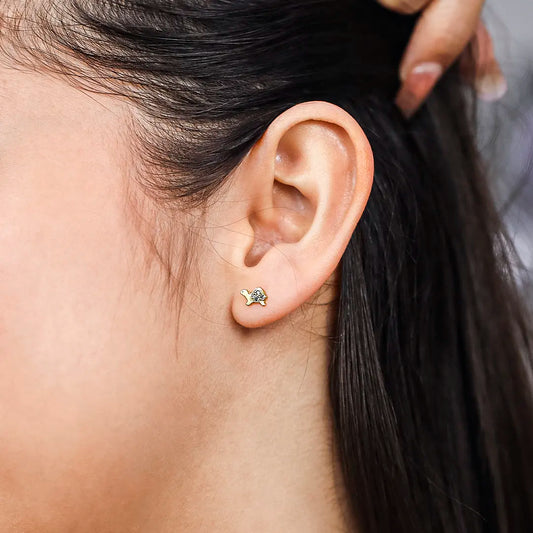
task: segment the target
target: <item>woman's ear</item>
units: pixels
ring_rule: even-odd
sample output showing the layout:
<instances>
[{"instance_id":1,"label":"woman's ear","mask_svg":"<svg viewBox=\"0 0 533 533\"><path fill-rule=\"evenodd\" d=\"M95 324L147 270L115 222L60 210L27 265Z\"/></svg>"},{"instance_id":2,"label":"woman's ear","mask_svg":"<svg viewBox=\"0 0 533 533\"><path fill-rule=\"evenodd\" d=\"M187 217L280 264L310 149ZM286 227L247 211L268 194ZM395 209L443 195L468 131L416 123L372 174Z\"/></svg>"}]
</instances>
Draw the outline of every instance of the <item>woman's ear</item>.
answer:
<instances>
[{"instance_id":1,"label":"woman's ear","mask_svg":"<svg viewBox=\"0 0 533 533\"><path fill-rule=\"evenodd\" d=\"M226 232L224 236L218 235L216 239L224 242L224 281L228 284L231 309L234 320L242 326L250 328L263 326L285 317L309 299L328 279L337 267L370 195L373 179L373 156L368 140L355 119L340 107L326 102L312 101L296 105L277 117L235 171L226 197L225 222L216 226ZM267 296L263 303L255 302L248 294L256 288L262 288Z\"/></svg>"}]
</instances>

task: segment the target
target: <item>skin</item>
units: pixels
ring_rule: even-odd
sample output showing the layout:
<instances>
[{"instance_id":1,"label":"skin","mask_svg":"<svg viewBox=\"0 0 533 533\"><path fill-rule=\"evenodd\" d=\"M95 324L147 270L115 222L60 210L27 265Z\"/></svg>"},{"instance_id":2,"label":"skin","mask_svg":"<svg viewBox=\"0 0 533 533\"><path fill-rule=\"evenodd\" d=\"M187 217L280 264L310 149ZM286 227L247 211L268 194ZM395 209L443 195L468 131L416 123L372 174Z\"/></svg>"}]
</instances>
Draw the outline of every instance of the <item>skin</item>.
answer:
<instances>
[{"instance_id":1,"label":"skin","mask_svg":"<svg viewBox=\"0 0 533 533\"><path fill-rule=\"evenodd\" d=\"M306 102L279 115L204 213L160 207L143 190L127 124L137 114L125 101L83 92L62 79L39 72L26 72L4 61L0 67L0 398L0 531L32 533L95 532L223 532L276 531L299 532L353 531L334 447L327 387L328 337L332 330L337 267L351 235L364 210L372 186L373 162L369 143L355 120L340 108L324 102ZM248 305L240 290L262 286L268 295L267 306ZM179 268L187 258L192 266L189 273ZM189 247L191 234L196 235L196 247Z\"/></svg>"},{"instance_id":2,"label":"skin","mask_svg":"<svg viewBox=\"0 0 533 533\"><path fill-rule=\"evenodd\" d=\"M346 512L345 497L334 448L327 388L328 342L334 307L326 304L335 298L336 267L365 206L372 186L373 162L368 140L354 119L340 108L326 102L308 102L289 109L273 122L204 215L178 207L166 212L149 197L133 175L136 164L127 125L135 110L119 99L82 92L63 79L17 69L5 61L0 68L0 302L0 532L153 532L345 531L354 526ZM192 250L186 244L191 231L198 236L190 274L169 280L165 263L175 271ZM268 294L267 306L248 305L239 291L261 285ZM173 283L183 287L183 299L176 298Z\"/></svg>"}]
</instances>

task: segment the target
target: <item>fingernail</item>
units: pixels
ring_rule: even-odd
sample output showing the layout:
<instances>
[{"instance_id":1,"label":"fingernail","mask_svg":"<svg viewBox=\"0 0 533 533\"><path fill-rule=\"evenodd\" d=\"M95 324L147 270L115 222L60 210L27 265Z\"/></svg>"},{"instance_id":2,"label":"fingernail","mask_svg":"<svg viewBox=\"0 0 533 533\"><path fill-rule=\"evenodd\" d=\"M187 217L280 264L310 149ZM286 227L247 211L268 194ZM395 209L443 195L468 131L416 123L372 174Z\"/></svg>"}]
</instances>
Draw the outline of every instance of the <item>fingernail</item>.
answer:
<instances>
[{"instance_id":1,"label":"fingernail","mask_svg":"<svg viewBox=\"0 0 533 533\"><path fill-rule=\"evenodd\" d=\"M418 109L432 90L443 73L443 68L439 63L427 62L414 67L411 71L405 78L396 99L396 104L403 113L406 118L410 118Z\"/></svg>"},{"instance_id":2,"label":"fingernail","mask_svg":"<svg viewBox=\"0 0 533 533\"><path fill-rule=\"evenodd\" d=\"M490 72L475 80L475 87L478 97L482 100L489 102L495 101L501 99L506 93L508 89L508 85L504 76L499 72Z\"/></svg>"}]
</instances>

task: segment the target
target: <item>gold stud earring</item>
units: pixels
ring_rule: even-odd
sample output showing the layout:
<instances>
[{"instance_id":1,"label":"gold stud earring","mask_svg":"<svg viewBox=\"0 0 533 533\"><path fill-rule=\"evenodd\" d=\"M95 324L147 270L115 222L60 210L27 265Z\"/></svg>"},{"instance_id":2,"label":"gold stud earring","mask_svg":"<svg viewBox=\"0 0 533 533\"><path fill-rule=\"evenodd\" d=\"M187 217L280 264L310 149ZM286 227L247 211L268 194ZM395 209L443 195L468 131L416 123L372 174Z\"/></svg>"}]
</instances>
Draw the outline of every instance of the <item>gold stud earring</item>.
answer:
<instances>
[{"instance_id":1,"label":"gold stud earring","mask_svg":"<svg viewBox=\"0 0 533 533\"><path fill-rule=\"evenodd\" d=\"M245 289L241 290L240 292L246 299L246 305L248 306L254 303L258 303L263 306L265 306L267 297L268 297L265 292L261 287L256 287L251 293Z\"/></svg>"}]
</instances>

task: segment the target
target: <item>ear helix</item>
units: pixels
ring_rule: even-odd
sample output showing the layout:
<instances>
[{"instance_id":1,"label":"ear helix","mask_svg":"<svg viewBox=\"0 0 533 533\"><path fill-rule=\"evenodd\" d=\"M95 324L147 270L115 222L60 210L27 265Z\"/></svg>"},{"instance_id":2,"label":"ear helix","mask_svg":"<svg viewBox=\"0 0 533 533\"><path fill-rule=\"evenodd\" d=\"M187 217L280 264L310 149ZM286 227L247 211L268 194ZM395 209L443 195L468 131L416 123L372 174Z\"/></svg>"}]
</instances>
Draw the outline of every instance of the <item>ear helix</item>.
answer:
<instances>
[{"instance_id":1,"label":"ear helix","mask_svg":"<svg viewBox=\"0 0 533 533\"><path fill-rule=\"evenodd\" d=\"M248 290L244 289L239 292L247 299L245 305L249 306L254 303L258 303L262 306L266 306L266 300L268 297L265 291L261 287L257 287L250 292Z\"/></svg>"}]
</instances>

